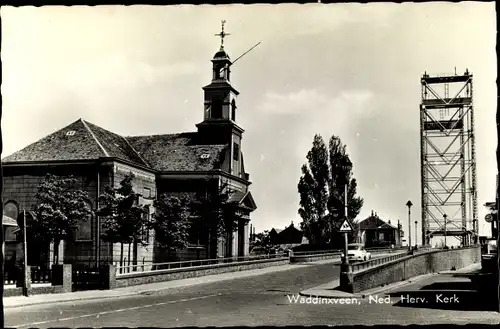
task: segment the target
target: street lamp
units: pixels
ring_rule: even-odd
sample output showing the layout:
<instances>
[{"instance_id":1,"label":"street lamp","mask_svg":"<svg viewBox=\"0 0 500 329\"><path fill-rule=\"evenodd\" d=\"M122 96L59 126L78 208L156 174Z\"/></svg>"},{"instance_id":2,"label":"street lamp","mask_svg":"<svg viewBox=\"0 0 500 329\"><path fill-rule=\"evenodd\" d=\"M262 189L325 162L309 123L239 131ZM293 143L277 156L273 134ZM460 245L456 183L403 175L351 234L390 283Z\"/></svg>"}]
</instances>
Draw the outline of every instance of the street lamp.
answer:
<instances>
[{"instance_id":1,"label":"street lamp","mask_svg":"<svg viewBox=\"0 0 500 329\"><path fill-rule=\"evenodd\" d=\"M447 240L446 242L447 234L447 215L445 214L443 214L444 222L444 247L448 246L447 245Z\"/></svg>"},{"instance_id":2,"label":"street lamp","mask_svg":"<svg viewBox=\"0 0 500 329\"><path fill-rule=\"evenodd\" d=\"M418 245L417 238L417 226L418 222L417 219L414 223L415 225L415 243L416 247Z\"/></svg>"},{"instance_id":3,"label":"street lamp","mask_svg":"<svg viewBox=\"0 0 500 329\"><path fill-rule=\"evenodd\" d=\"M411 248L411 208L413 204L410 200L406 203L406 205L408 208L408 220L409 224L408 229L409 227L408 234L408 245L410 250Z\"/></svg>"}]
</instances>

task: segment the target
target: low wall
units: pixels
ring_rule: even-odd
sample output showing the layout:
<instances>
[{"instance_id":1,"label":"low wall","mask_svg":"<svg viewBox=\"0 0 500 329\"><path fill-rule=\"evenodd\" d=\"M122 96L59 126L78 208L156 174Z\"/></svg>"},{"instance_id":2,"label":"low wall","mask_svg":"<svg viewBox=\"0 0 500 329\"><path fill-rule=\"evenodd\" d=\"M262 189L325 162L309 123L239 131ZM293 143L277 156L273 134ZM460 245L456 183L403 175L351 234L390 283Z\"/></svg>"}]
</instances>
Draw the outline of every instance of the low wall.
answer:
<instances>
[{"instance_id":1,"label":"low wall","mask_svg":"<svg viewBox=\"0 0 500 329\"><path fill-rule=\"evenodd\" d=\"M50 294L52 294L65 293L70 291L65 290L63 286L62 285L58 286L53 286L49 285L45 286L35 286L33 284L29 290L29 295ZM14 288L10 288L4 289L4 297L22 296L23 292L21 287L16 287Z\"/></svg>"},{"instance_id":2,"label":"low wall","mask_svg":"<svg viewBox=\"0 0 500 329\"><path fill-rule=\"evenodd\" d=\"M445 270L458 269L480 262L481 258L481 251L479 246L445 250L429 251L403 257L389 262L353 272L352 287L352 292L356 293L380 286L405 280L416 276L433 273Z\"/></svg>"},{"instance_id":3,"label":"low wall","mask_svg":"<svg viewBox=\"0 0 500 329\"><path fill-rule=\"evenodd\" d=\"M160 282L204 276L218 274L248 270L263 268L274 266L286 265L290 263L289 257L271 259L257 260L242 262L239 264L224 263L185 268L170 269L141 272L137 272L122 274L115 276L110 273L110 279L109 286L111 289L121 287L145 284L149 283ZM114 271L114 266L110 266L110 271Z\"/></svg>"},{"instance_id":4,"label":"low wall","mask_svg":"<svg viewBox=\"0 0 500 329\"><path fill-rule=\"evenodd\" d=\"M340 258L342 253L340 252L334 252L332 253L328 253L312 255L295 255L291 256L289 262L292 263L304 263L318 261L320 260Z\"/></svg>"},{"instance_id":5,"label":"low wall","mask_svg":"<svg viewBox=\"0 0 500 329\"><path fill-rule=\"evenodd\" d=\"M304 263L313 262L321 260L330 259L340 258L343 253L342 251L336 251L329 253L324 253L300 255L295 254L290 257L290 263ZM393 248L389 249L367 249L368 252L373 255L383 254L398 253L404 252L408 248Z\"/></svg>"},{"instance_id":6,"label":"low wall","mask_svg":"<svg viewBox=\"0 0 500 329\"><path fill-rule=\"evenodd\" d=\"M15 287L4 289L4 297L22 296L23 294L24 279L28 280L26 286L28 295L66 293L72 291L72 266L67 264L62 265L52 265L52 278L51 283L40 284L34 283L36 284L31 283L31 269L29 266L26 270L26 279L23 272L18 279Z\"/></svg>"}]
</instances>

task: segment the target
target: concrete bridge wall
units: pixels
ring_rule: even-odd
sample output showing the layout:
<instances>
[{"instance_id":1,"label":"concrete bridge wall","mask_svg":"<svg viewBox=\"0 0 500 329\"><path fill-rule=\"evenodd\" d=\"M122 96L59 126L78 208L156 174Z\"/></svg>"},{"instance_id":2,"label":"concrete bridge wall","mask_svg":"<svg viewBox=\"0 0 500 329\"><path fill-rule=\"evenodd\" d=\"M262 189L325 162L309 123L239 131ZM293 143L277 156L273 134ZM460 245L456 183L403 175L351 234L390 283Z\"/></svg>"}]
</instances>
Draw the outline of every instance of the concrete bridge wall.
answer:
<instances>
[{"instance_id":1,"label":"concrete bridge wall","mask_svg":"<svg viewBox=\"0 0 500 329\"><path fill-rule=\"evenodd\" d=\"M481 251L479 246L461 248L444 250L430 251L411 255L369 268L353 272L352 287L352 292L357 293L369 289L405 280L417 276L447 270L451 270L452 268L459 269L464 267L481 261Z\"/></svg>"}]
</instances>

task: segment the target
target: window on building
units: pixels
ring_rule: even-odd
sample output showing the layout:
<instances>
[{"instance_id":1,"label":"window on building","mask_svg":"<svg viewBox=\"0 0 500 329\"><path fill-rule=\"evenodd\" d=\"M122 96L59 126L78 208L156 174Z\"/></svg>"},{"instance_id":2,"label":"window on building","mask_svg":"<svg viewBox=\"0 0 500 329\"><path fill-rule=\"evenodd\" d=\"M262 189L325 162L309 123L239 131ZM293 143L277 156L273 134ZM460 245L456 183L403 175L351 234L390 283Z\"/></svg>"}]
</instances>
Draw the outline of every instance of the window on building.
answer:
<instances>
[{"instance_id":1,"label":"window on building","mask_svg":"<svg viewBox=\"0 0 500 329\"><path fill-rule=\"evenodd\" d=\"M92 240L92 216L88 216L90 217L85 220L81 219L77 220L75 236L75 240L80 241L85 241Z\"/></svg>"},{"instance_id":2,"label":"window on building","mask_svg":"<svg viewBox=\"0 0 500 329\"><path fill-rule=\"evenodd\" d=\"M236 121L236 103L234 99L233 98L231 105L231 119L234 121Z\"/></svg>"},{"instance_id":3,"label":"window on building","mask_svg":"<svg viewBox=\"0 0 500 329\"><path fill-rule=\"evenodd\" d=\"M15 220L17 220L17 218L19 214L19 209L16 203L10 201L5 204L3 212L5 215ZM5 241L15 241L17 240L16 233L12 233L18 228L16 227L9 226L5 228Z\"/></svg>"},{"instance_id":4,"label":"window on building","mask_svg":"<svg viewBox=\"0 0 500 329\"><path fill-rule=\"evenodd\" d=\"M149 243L150 238L150 234L149 229L145 226L143 226L141 230L141 240L145 243ZM147 206L148 211L143 215L144 217L145 222L149 222L150 218L151 215L149 210L149 206Z\"/></svg>"},{"instance_id":5,"label":"window on building","mask_svg":"<svg viewBox=\"0 0 500 329\"><path fill-rule=\"evenodd\" d=\"M211 117L217 119L222 118L223 114L222 112L223 106L222 101L218 100L214 100L212 101L211 112Z\"/></svg>"},{"instance_id":6,"label":"window on building","mask_svg":"<svg viewBox=\"0 0 500 329\"><path fill-rule=\"evenodd\" d=\"M152 193L150 188L146 187L144 187L143 192L143 197L146 198L150 198L152 197Z\"/></svg>"},{"instance_id":7,"label":"window on building","mask_svg":"<svg viewBox=\"0 0 500 329\"><path fill-rule=\"evenodd\" d=\"M236 161L240 160L239 159L239 146L236 142L234 143L233 144L233 159Z\"/></svg>"}]
</instances>

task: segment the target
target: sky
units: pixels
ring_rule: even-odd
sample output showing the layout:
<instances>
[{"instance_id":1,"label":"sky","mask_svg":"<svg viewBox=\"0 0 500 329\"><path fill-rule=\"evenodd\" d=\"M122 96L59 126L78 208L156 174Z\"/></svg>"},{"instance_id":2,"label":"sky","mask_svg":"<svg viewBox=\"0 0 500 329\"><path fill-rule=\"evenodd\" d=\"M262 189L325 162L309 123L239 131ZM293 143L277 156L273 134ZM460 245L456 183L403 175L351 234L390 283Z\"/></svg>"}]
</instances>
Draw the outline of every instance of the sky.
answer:
<instances>
[{"instance_id":1,"label":"sky","mask_svg":"<svg viewBox=\"0 0 500 329\"><path fill-rule=\"evenodd\" d=\"M423 73L436 74L471 71L474 75L478 202L481 233L487 232L484 203L494 201L496 168L495 149L497 144L495 126L496 100L496 19L494 2L437 3L298 5L136 6L2 7L2 75L4 157L80 118L124 136L196 131L195 124L203 120L203 87L211 81L211 59L219 47L220 20L227 20L225 48L233 60L260 41L260 45L239 60L232 68L231 84L239 91L237 123L245 129L242 142L246 170L252 181L251 190L258 207L251 217L257 232L300 223L297 186L302 165L316 132L328 140L333 133L345 143L354 166L353 170L364 205L357 219L366 218L373 210L383 219L408 225L406 201L413 201L412 221L420 218L420 138L419 127L420 79Z\"/></svg>"}]
</instances>

